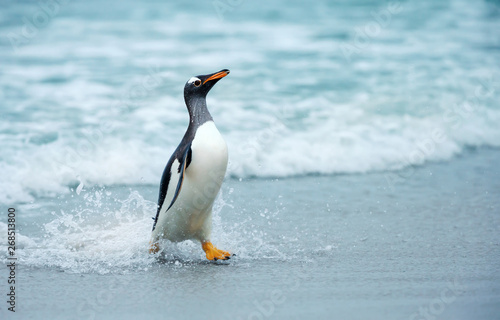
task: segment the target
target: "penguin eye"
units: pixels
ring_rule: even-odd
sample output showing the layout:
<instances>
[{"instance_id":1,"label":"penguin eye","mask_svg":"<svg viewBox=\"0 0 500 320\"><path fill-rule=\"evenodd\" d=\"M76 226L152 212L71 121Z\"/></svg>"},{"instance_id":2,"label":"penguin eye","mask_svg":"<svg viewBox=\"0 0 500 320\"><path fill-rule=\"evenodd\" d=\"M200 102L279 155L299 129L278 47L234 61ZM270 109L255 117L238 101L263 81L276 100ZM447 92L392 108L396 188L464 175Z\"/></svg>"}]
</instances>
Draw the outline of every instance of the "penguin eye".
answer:
<instances>
[{"instance_id":1,"label":"penguin eye","mask_svg":"<svg viewBox=\"0 0 500 320\"><path fill-rule=\"evenodd\" d=\"M194 83L195 86L198 87L201 85L201 80L196 80Z\"/></svg>"}]
</instances>

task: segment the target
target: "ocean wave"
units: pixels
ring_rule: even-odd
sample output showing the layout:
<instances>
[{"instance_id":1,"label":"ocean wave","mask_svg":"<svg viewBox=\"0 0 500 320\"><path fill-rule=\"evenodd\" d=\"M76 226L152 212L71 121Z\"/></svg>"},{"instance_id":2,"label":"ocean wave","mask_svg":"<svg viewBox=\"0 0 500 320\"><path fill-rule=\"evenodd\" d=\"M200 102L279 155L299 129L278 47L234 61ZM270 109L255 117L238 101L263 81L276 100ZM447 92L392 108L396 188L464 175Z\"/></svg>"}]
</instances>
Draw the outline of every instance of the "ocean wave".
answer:
<instances>
[{"instance_id":1,"label":"ocean wave","mask_svg":"<svg viewBox=\"0 0 500 320\"><path fill-rule=\"evenodd\" d=\"M428 162L449 160L461 153L469 146L500 147L500 111L486 107L478 107L473 111L461 114L455 108L451 114L446 110L427 117L404 115L376 115L354 105L335 105L328 99L312 99L300 108L311 111L299 120L293 118L301 111L295 110L291 113L261 115L254 121L241 128L231 127L232 123L241 121L248 116L248 111L227 113L222 110L213 112L215 121L221 120L220 128L229 146L229 159L228 176L240 178L257 177L286 177L313 174L358 173L399 169ZM69 187L99 185L127 185L158 184L165 164L181 138L185 129L180 120L173 128L166 128L160 124L148 130L137 131L137 137L122 138L130 134L126 128L120 127L106 134L91 134L87 137L58 135L52 136L47 143L28 141L0 162L0 170L4 172L0 186L1 193L0 200L5 203L33 201L36 196L54 196L71 191ZM168 138L158 138L166 131L172 135ZM158 115L152 112L147 115L154 120ZM141 117L137 117L135 122L146 121Z\"/></svg>"},{"instance_id":2,"label":"ocean wave","mask_svg":"<svg viewBox=\"0 0 500 320\"><path fill-rule=\"evenodd\" d=\"M173 5L157 3L125 20L127 9L112 21L96 18L95 6L86 7L72 2L42 30L16 51L2 49L0 56L5 63L0 83L1 110L4 121L0 122L0 203L32 202L38 197L52 197L69 192L78 186L158 184L166 162L184 134L188 121L182 94L183 83L193 75L223 68L232 69L231 75L216 85L208 97L208 106L229 147L228 177L286 177L313 174L358 173L399 169L432 161L450 160L470 146L500 147L498 64L491 41L500 25L497 18L484 15L491 9L485 1L473 6L464 1L435 7L434 2L405 3L403 11L349 59L343 55L341 47L356 44L356 33L375 21L369 12L385 9L374 1L368 10L347 10L355 15L348 20L343 13L325 1L321 5L321 13L301 14L303 7L292 7L282 12L295 18L262 20L237 19L232 14L221 20L216 13L207 16L204 11L174 15L169 20L153 14ZM21 16L35 13L38 8L34 3L26 8L10 6L17 17L0 26L3 33L19 32ZM432 12L432 18L412 15L412 9ZM319 21L312 23L308 16L316 16ZM201 29L190 21L200 21ZM273 8L281 8L279 1Z\"/></svg>"}]
</instances>

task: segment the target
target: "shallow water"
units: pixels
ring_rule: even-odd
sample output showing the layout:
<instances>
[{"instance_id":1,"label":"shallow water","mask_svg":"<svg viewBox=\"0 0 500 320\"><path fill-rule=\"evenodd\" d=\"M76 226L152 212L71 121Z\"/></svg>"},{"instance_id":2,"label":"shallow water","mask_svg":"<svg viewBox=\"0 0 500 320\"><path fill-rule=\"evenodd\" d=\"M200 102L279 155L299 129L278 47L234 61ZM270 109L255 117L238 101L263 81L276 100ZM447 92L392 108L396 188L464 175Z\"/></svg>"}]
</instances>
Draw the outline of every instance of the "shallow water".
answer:
<instances>
[{"instance_id":1,"label":"shallow water","mask_svg":"<svg viewBox=\"0 0 500 320\"><path fill-rule=\"evenodd\" d=\"M388 16L389 4L381 1L317 1L313 4L295 1L234 1L222 14L211 1L196 4L183 1L68 1L29 36L22 35L24 25L45 9L39 1L6 1L0 13L0 204L17 209L18 318L133 319L143 314L152 319L235 319L300 318L337 319L417 319L431 316L440 319L499 319L500 285L499 270L500 164L500 59L500 4L496 1L406 1ZM208 263L198 243L165 244L158 260L146 253L164 164L184 134L188 119L182 96L183 84L193 75L210 73L227 67L232 73L217 84L208 96L208 106L229 147L229 170L215 207L213 243L238 255L228 262ZM0 215L0 262L7 264L6 215ZM0 317L13 317L0 302ZM1 268L0 293L7 286ZM17 33L22 43L11 41Z\"/></svg>"},{"instance_id":2,"label":"shallow water","mask_svg":"<svg viewBox=\"0 0 500 320\"><path fill-rule=\"evenodd\" d=\"M82 190L82 194L52 202L73 218L86 210L102 212L113 225L85 219L69 232L49 233L46 229L56 221L62 231L75 225L63 217L55 218L46 212L47 204L36 215L49 217L44 225L22 217L21 234L32 234L19 252L20 258L18 300L19 314L26 318L57 314L61 318L131 319L146 314L151 318L220 318L224 319L285 318L413 319L421 307L442 319L496 319L499 313L500 266L499 226L500 172L497 167L500 155L497 150L468 150L467 155L448 163L433 164L410 170L362 175L310 176L300 178L227 180L219 200L213 235L215 244L238 255L228 262L210 263L205 260L200 245L188 242L177 245L167 244L164 255L158 260L147 255L147 232L153 221L143 213L141 205L151 203L156 193L156 187L123 187ZM109 193L108 198L78 209L81 198L98 192ZM388 184L388 174L405 178L392 186ZM126 202L104 208L113 198Z\"/></svg>"}]
</instances>

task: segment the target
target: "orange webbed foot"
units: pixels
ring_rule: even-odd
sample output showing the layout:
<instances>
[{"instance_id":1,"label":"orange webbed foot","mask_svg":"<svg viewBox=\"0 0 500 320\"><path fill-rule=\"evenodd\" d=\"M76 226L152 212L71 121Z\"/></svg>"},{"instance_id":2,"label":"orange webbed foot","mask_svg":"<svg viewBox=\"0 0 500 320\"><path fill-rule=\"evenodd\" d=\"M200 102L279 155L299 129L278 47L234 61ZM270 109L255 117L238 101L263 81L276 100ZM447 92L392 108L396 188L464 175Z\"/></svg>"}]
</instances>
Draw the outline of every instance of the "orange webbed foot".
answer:
<instances>
[{"instance_id":1,"label":"orange webbed foot","mask_svg":"<svg viewBox=\"0 0 500 320\"><path fill-rule=\"evenodd\" d=\"M158 242L154 242L156 243L150 243L149 253L152 254L157 254L160 249Z\"/></svg>"},{"instance_id":2,"label":"orange webbed foot","mask_svg":"<svg viewBox=\"0 0 500 320\"><path fill-rule=\"evenodd\" d=\"M227 260L234 255L226 251L220 250L213 246L213 244L209 241L205 241L207 242L202 242L202 247L206 254L207 259L212 261L223 260Z\"/></svg>"}]
</instances>

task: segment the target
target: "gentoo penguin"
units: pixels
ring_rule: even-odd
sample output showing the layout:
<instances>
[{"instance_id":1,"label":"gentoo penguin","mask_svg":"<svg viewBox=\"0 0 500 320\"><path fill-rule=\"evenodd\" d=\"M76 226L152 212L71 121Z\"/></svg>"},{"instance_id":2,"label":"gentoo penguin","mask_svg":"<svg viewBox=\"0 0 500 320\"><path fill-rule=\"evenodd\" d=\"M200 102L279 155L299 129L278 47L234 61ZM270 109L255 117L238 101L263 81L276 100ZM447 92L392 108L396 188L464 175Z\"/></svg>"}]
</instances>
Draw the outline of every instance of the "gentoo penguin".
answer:
<instances>
[{"instance_id":1,"label":"gentoo penguin","mask_svg":"<svg viewBox=\"0 0 500 320\"><path fill-rule=\"evenodd\" d=\"M208 260L226 260L230 258L231 254L225 251L217 249L210 241L212 221L212 206L221 186L227 167L228 156L226 143L217 129L210 113L207 108L206 95L219 80L229 74L229 70L225 69L212 74L193 77L188 80L184 88L184 98L189 113L190 121L186 132L181 142L170 158L164 170L160 186L157 212L153 227L149 253L156 253L160 250L158 241L162 238L175 242L187 240L199 240Z\"/></svg>"}]
</instances>

